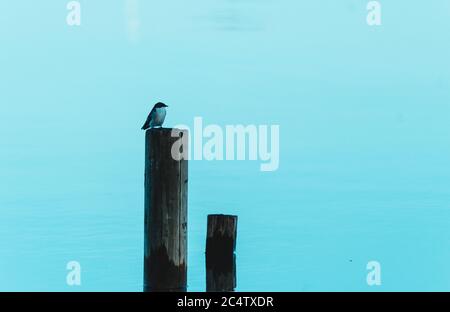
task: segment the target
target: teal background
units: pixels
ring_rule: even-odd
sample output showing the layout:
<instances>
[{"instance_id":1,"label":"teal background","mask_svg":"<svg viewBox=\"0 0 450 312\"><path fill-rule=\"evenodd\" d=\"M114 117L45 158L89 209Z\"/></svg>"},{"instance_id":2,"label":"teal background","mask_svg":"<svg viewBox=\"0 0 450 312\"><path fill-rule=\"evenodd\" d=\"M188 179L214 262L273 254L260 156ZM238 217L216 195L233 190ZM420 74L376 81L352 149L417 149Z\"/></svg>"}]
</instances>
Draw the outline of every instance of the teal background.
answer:
<instances>
[{"instance_id":1,"label":"teal background","mask_svg":"<svg viewBox=\"0 0 450 312\"><path fill-rule=\"evenodd\" d=\"M445 0L417 1L382 1L382 27L369 27L366 23L366 0L323 1L273 0L197 0L139 1L138 10L131 10L125 1L81 1L81 27L69 27L66 23L66 1L0 1L0 291L142 291L143 232L143 175L144 133L139 130L154 102L162 100L170 106L165 126L192 123L194 116L202 116L205 124L279 124L281 133L280 168L275 172L259 172L259 161L190 161L189 226L189 290L205 290L204 249L207 214L220 212L240 215L237 254L239 291L450 291L450 160L450 2ZM66 263L73 260L82 263L82 286L66 286ZM366 263L372 260L381 262L382 286L370 288L366 282ZM139 28L130 26L130 20L139 20Z\"/></svg>"}]
</instances>

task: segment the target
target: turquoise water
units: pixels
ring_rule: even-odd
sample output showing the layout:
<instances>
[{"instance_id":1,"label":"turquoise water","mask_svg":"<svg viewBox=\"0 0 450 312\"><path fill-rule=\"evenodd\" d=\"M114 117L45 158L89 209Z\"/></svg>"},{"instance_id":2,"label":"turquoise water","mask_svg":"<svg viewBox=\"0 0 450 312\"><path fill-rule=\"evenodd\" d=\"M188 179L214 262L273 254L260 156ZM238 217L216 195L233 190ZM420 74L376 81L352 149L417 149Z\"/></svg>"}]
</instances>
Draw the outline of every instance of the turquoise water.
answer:
<instances>
[{"instance_id":1,"label":"turquoise water","mask_svg":"<svg viewBox=\"0 0 450 312\"><path fill-rule=\"evenodd\" d=\"M259 172L259 161L191 161L189 192L189 290L205 290L204 250L207 213L229 213L239 215L237 256L238 290L309 291L450 291L450 168L449 164L450 146L450 2L441 0L419 3L403 0L382 2L382 27L369 27L366 23L366 1L223 0L205 1L81 1L81 27L69 27L66 23L66 1L0 1L0 291L142 291L143 259L143 177L144 135L139 129L152 105L160 99L170 105L165 125L192 124L194 116L202 116L205 123L222 125L233 124L280 124L280 169L274 172ZM373 259L381 263L383 285L368 287L366 264ZM82 286L66 285L66 264L73 260L80 262Z\"/></svg>"}]
</instances>

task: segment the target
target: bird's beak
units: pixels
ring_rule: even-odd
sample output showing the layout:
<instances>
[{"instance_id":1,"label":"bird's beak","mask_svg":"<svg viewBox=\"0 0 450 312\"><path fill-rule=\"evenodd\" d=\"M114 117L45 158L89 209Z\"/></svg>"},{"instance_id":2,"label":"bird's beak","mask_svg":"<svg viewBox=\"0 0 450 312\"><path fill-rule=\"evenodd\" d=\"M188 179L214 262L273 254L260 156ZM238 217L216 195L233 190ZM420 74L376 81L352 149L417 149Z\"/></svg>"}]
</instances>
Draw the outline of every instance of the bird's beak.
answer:
<instances>
[{"instance_id":1,"label":"bird's beak","mask_svg":"<svg viewBox=\"0 0 450 312\"><path fill-rule=\"evenodd\" d=\"M164 104L164 107L169 107L169 106Z\"/></svg>"}]
</instances>

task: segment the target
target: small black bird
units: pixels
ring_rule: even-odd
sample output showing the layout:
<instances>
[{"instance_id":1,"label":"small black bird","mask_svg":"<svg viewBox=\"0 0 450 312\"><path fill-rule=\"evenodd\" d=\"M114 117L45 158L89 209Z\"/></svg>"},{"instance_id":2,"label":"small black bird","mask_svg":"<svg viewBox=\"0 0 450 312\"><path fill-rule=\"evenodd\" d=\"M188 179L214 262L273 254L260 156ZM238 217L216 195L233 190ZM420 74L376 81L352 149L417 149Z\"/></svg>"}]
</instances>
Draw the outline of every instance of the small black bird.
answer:
<instances>
[{"instance_id":1,"label":"small black bird","mask_svg":"<svg viewBox=\"0 0 450 312\"><path fill-rule=\"evenodd\" d=\"M166 107L168 107L166 104L159 102L155 104L153 108L149 114L145 123L142 128L142 130L145 130L149 128L160 127L162 127L162 125L165 119L166 115Z\"/></svg>"}]
</instances>

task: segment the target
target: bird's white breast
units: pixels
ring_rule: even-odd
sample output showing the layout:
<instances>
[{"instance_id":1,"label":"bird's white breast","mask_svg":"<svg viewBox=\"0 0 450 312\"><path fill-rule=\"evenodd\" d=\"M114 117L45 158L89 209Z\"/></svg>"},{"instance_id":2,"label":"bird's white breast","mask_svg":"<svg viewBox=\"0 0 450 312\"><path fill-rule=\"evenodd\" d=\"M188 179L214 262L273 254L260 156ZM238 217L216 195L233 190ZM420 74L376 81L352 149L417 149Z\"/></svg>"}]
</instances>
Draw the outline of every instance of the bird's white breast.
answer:
<instances>
[{"instance_id":1,"label":"bird's white breast","mask_svg":"<svg viewBox=\"0 0 450 312\"><path fill-rule=\"evenodd\" d=\"M152 122L152 126L162 126L166 116L166 109L164 108L156 108L155 111Z\"/></svg>"}]
</instances>

